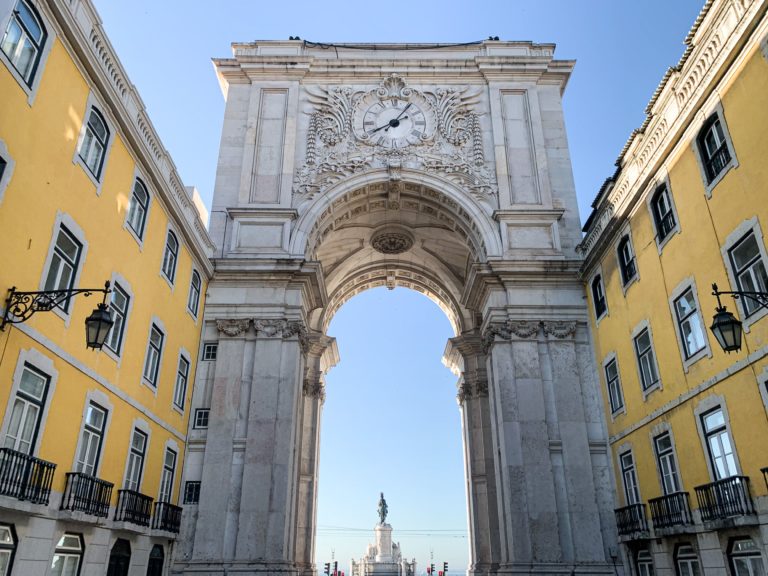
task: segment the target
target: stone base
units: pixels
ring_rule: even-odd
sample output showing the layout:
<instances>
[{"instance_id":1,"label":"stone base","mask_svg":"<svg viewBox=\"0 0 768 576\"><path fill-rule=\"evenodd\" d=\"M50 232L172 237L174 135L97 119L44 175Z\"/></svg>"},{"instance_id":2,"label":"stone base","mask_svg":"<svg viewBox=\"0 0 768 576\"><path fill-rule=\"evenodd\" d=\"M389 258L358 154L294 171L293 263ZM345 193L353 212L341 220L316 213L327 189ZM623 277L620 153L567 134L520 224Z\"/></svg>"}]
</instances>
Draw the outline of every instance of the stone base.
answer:
<instances>
[{"instance_id":1,"label":"stone base","mask_svg":"<svg viewBox=\"0 0 768 576\"><path fill-rule=\"evenodd\" d=\"M170 576L223 576L227 575L248 576L263 576L270 575L291 576L300 576L307 573L292 564L265 562L232 561L211 563L203 562L196 562L176 563L171 567Z\"/></svg>"}]
</instances>

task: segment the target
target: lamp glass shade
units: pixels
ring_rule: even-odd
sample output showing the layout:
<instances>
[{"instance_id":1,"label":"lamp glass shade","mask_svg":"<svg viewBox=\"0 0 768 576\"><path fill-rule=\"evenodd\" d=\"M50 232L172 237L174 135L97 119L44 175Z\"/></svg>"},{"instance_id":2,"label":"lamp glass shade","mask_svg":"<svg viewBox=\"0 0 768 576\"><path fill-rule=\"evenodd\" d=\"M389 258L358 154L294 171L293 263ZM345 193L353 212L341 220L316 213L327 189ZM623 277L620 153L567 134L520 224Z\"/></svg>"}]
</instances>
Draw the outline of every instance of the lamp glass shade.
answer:
<instances>
[{"instance_id":1,"label":"lamp glass shade","mask_svg":"<svg viewBox=\"0 0 768 576\"><path fill-rule=\"evenodd\" d=\"M114 323L111 312L105 304L101 303L98 306L85 321L86 329L86 343L88 348L98 349L102 348L111 329Z\"/></svg>"},{"instance_id":2,"label":"lamp glass shade","mask_svg":"<svg viewBox=\"0 0 768 576\"><path fill-rule=\"evenodd\" d=\"M742 323L723 307L717 309L717 313L713 316L713 322L710 328L723 350L728 353L740 350L742 337Z\"/></svg>"}]
</instances>

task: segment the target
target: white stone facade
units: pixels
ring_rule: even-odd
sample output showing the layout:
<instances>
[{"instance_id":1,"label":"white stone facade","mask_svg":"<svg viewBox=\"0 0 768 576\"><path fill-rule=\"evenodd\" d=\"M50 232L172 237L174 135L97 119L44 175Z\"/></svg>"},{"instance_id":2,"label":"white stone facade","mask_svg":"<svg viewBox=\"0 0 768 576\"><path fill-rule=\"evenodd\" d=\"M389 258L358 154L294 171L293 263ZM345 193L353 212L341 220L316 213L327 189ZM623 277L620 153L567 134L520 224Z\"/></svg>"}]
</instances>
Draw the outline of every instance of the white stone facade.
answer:
<instances>
[{"instance_id":1,"label":"white stone facade","mask_svg":"<svg viewBox=\"0 0 768 576\"><path fill-rule=\"evenodd\" d=\"M583 289L578 276L580 227L560 99L574 62L553 60L554 45L491 41L461 46L407 45L318 46L298 41L234 44L234 58L214 61L227 102L210 228L218 248L205 314L204 341L218 344L216 360L198 370L193 407L211 410L208 429L190 431L184 481L201 481L200 504L186 506L175 574L313 574L319 438L325 374L339 359L335 344L325 333L335 311L354 294L374 286L404 286L425 293L442 307L455 329L444 359L458 376L458 399L463 421L471 574L613 574L616 538L606 434L589 341Z\"/></svg>"}]
</instances>

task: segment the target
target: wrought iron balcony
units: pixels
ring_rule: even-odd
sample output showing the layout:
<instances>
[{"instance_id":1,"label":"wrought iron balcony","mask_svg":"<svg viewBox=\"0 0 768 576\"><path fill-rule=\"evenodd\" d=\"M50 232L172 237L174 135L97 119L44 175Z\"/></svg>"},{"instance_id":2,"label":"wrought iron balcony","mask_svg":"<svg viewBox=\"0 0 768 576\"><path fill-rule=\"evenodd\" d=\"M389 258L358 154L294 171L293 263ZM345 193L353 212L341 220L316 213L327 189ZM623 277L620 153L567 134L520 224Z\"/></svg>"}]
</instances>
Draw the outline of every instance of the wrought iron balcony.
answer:
<instances>
[{"instance_id":1,"label":"wrought iron balcony","mask_svg":"<svg viewBox=\"0 0 768 576\"><path fill-rule=\"evenodd\" d=\"M615 510L616 519L619 535L629 535L639 533L647 533L649 529L646 517L645 504L639 503L620 508Z\"/></svg>"},{"instance_id":2,"label":"wrought iron balcony","mask_svg":"<svg viewBox=\"0 0 768 576\"><path fill-rule=\"evenodd\" d=\"M116 521L123 521L132 523L141 526L149 527L152 508L153 498L131 490L123 489L118 491L118 499L114 519Z\"/></svg>"},{"instance_id":3,"label":"wrought iron balcony","mask_svg":"<svg viewBox=\"0 0 768 576\"><path fill-rule=\"evenodd\" d=\"M738 516L755 514L755 508L750 493L749 478L744 476L734 476L701 486L695 488L701 514L703 521L710 521Z\"/></svg>"},{"instance_id":4,"label":"wrought iron balcony","mask_svg":"<svg viewBox=\"0 0 768 576\"><path fill-rule=\"evenodd\" d=\"M715 151L711 157L705 160L705 166L709 182L712 182L720 173L731 160L731 157L726 142L723 142L719 148Z\"/></svg>"},{"instance_id":5,"label":"wrought iron balcony","mask_svg":"<svg viewBox=\"0 0 768 576\"><path fill-rule=\"evenodd\" d=\"M693 521L689 504L689 496L688 492L676 492L661 497L649 500L649 504L651 512L651 517L654 528L659 529L681 526L692 525Z\"/></svg>"},{"instance_id":6,"label":"wrought iron balcony","mask_svg":"<svg viewBox=\"0 0 768 576\"><path fill-rule=\"evenodd\" d=\"M37 504L47 505L49 501L52 482L56 464L7 448L1 448L0 453L0 495L10 496L23 501L27 501Z\"/></svg>"},{"instance_id":7,"label":"wrought iron balcony","mask_svg":"<svg viewBox=\"0 0 768 576\"><path fill-rule=\"evenodd\" d=\"M113 484L90 475L76 472L68 472L66 476L66 485L62 500L61 510L67 510L78 511L104 518L108 516Z\"/></svg>"},{"instance_id":8,"label":"wrought iron balcony","mask_svg":"<svg viewBox=\"0 0 768 576\"><path fill-rule=\"evenodd\" d=\"M182 509L181 507L173 505L168 502L156 502L154 505L154 511L151 528L175 533L179 533L180 528Z\"/></svg>"}]
</instances>

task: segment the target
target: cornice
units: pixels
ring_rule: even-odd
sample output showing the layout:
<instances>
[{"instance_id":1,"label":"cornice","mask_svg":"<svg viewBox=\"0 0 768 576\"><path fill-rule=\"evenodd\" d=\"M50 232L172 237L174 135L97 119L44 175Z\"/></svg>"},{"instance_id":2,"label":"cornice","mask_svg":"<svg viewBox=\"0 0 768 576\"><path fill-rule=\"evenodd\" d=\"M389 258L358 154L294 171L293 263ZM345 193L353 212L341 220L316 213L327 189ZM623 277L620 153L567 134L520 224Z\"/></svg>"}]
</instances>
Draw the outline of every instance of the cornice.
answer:
<instances>
[{"instance_id":1,"label":"cornice","mask_svg":"<svg viewBox=\"0 0 768 576\"><path fill-rule=\"evenodd\" d=\"M66 44L85 70L89 83L95 84L104 102L119 125L123 136L150 180L153 190L161 200L170 217L178 227L197 263L209 278L214 273L209 258L214 253L215 245L209 236L189 195L170 155L163 145L150 120L143 102L135 87L130 81L102 27L102 23L91 0L47 0L47 5L56 18Z\"/></svg>"}]
</instances>

